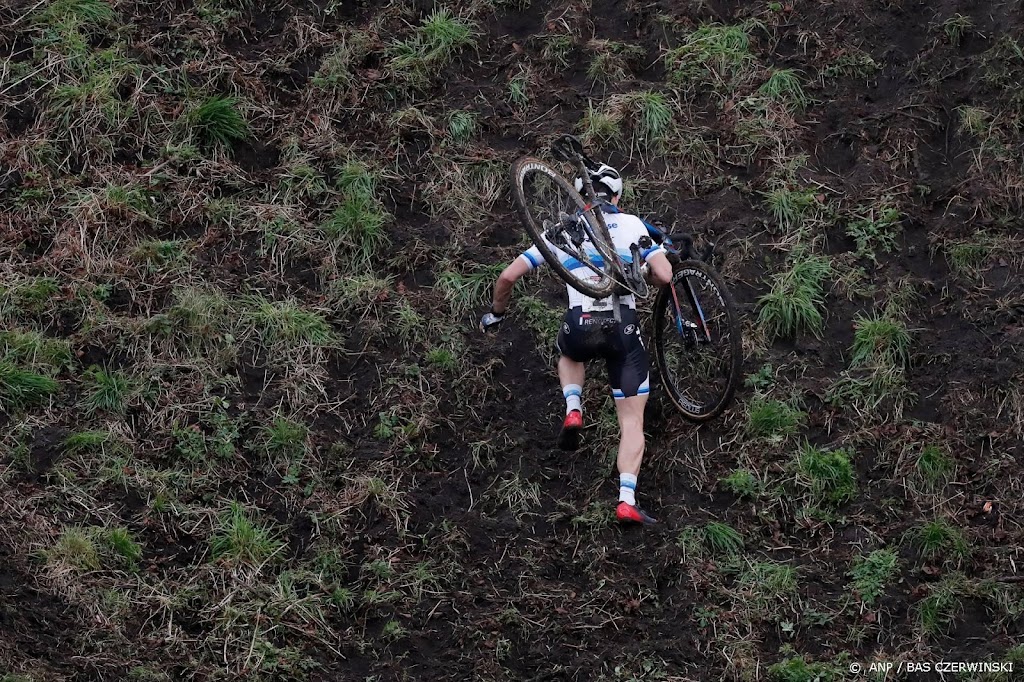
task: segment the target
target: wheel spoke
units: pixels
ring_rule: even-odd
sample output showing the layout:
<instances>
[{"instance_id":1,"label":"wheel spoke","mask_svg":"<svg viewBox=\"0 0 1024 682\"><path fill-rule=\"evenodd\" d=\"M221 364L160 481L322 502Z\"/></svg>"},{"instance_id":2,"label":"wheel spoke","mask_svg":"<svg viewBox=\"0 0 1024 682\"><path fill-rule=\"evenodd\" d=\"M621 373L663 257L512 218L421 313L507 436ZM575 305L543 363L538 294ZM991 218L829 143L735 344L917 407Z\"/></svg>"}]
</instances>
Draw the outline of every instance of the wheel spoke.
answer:
<instances>
[{"instance_id":1,"label":"wheel spoke","mask_svg":"<svg viewBox=\"0 0 1024 682\"><path fill-rule=\"evenodd\" d=\"M678 275L672 285L676 296L665 296L665 309L658 319L656 331L659 336L659 358L666 381L675 398L686 413L701 415L717 407L730 392L735 378L733 374L735 366L734 349L738 340L732 338L733 331L725 296L708 276L690 268L692 274Z\"/></svg>"}]
</instances>

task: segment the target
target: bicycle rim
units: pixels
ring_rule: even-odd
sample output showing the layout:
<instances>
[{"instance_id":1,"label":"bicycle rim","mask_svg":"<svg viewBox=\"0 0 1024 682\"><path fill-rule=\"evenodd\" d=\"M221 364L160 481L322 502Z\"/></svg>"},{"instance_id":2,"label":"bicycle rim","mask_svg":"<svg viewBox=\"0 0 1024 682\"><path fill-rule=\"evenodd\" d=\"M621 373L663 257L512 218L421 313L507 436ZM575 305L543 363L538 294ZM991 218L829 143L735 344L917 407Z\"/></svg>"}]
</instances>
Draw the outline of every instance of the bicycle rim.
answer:
<instances>
[{"instance_id":1,"label":"bicycle rim","mask_svg":"<svg viewBox=\"0 0 1024 682\"><path fill-rule=\"evenodd\" d=\"M706 421L720 414L727 406L737 388L742 361L742 350L739 321L731 297L722 280L710 267L698 261L684 261L676 271L671 285L660 292L655 305L655 337L658 366L665 386L677 408L688 418L695 421Z\"/></svg>"},{"instance_id":2,"label":"bicycle rim","mask_svg":"<svg viewBox=\"0 0 1024 682\"><path fill-rule=\"evenodd\" d=\"M512 170L513 194L521 220L549 264L568 285L588 296L602 298L612 293L615 283L607 274L612 262L602 254L610 253L614 258L614 251L601 238L600 227L595 228L593 210L587 211L585 202L570 184L556 172L538 159L525 158L517 161ZM584 223L569 229L561 228L563 216L584 216Z\"/></svg>"}]
</instances>

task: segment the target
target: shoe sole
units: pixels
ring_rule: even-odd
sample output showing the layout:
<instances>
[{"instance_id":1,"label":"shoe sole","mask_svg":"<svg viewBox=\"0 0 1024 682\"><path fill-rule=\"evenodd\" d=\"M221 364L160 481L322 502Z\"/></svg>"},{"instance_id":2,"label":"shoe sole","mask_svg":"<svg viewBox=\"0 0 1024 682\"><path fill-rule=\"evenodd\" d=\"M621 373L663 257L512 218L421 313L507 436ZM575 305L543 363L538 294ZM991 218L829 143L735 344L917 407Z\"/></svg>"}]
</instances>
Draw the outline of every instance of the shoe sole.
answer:
<instances>
[{"instance_id":1,"label":"shoe sole","mask_svg":"<svg viewBox=\"0 0 1024 682\"><path fill-rule=\"evenodd\" d=\"M558 448L564 451L574 451L579 448L582 428L569 428L563 427L560 432L557 439L557 444Z\"/></svg>"}]
</instances>

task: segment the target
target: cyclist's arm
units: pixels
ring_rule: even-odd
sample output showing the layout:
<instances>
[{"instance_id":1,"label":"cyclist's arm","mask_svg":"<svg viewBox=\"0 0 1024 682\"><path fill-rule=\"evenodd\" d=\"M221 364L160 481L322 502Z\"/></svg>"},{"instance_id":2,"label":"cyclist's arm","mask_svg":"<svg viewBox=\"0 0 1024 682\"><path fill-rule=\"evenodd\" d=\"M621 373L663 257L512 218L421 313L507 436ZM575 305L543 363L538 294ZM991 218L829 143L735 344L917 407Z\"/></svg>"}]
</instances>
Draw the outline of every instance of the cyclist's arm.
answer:
<instances>
[{"instance_id":1,"label":"cyclist's arm","mask_svg":"<svg viewBox=\"0 0 1024 682\"><path fill-rule=\"evenodd\" d=\"M516 281L528 272L543 263L543 258L537 248L533 247L519 256L507 266L499 276L495 284L492 302L492 311L497 315L504 315L507 310L513 287Z\"/></svg>"},{"instance_id":2,"label":"cyclist's arm","mask_svg":"<svg viewBox=\"0 0 1024 682\"><path fill-rule=\"evenodd\" d=\"M670 283L673 275L672 267L664 250L660 248L658 248L645 257L645 262L650 266L650 276L653 284L660 287Z\"/></svg>"}]
</instances>

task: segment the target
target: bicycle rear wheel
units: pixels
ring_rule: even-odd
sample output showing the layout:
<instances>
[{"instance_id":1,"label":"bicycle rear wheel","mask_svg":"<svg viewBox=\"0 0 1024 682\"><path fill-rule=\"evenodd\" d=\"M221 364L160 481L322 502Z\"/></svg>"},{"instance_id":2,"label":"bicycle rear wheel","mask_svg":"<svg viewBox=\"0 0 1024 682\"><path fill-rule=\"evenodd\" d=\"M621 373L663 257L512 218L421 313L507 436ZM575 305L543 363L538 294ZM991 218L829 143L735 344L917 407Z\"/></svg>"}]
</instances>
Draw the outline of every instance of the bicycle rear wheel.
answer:
<instances>
[{"instance_id":1,"label":"bicycle rear wheel","mask_svg":"<svg viewBox=\"0 0 1024 682\"><path fill-rule=\"evenodd\" d=\"M654 305L654 329L656 360L662 380L672 401L685 417L693 421L704 422L718 416L729 404L739 383L742 361L742 352L740 323L732 297L720 275L702 261L685 260L676 268L671 285L663 287L659 292Z\"/></svg>"},{"instance_id":2,"label":"bicycle rear wheel","mask_svg":"<svg viewBox=\"0 0 1024 682\"><path fill-rule=\"evenodd\" d=\"M617 285L611 274L616 260L614 246L605 226L594 215L594 209L589 209L579 193L555 171L538 159L525 157L513 163L511 175L513 196L521 221L545 259L553 269L567 284L583 294L595 298L603 298L611 294ZM564 222L566 217L580 218L584 220ZM582 274L573 273L573 268Z\"/></svg>"}]
</instances>

